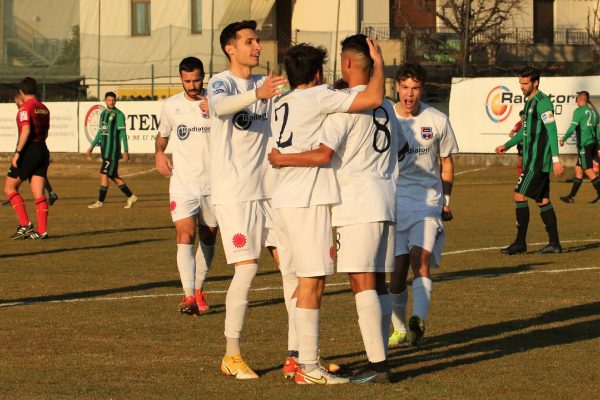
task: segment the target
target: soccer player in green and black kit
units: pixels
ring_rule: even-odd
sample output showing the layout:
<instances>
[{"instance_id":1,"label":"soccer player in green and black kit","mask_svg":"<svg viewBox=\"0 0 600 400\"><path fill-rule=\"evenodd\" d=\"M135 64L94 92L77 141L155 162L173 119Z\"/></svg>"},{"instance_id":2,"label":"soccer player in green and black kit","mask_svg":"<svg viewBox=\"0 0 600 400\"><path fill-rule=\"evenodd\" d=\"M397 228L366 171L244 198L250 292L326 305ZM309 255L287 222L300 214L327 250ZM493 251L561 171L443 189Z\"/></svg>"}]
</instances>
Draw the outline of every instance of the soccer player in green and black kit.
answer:
<instances>
[{"instance_id":1,"label":"soccer player in green and black kit","mask_svg":"<svg viewBox=\"0 0 600 400\"><path fill-rule=\"evenodd\" d=\"M517 236L514 242L501 251L509 255L527 252L526 237L530 214L527 199L532 198L537 202L540 209L540 214L549 236L549 244L538 253L558 253L562 252L558 234L556 214L549 199L550 187L550 172L553 171L556 176L561 176L564 172L564 168L558 157L558 145L557 130L553 112L553 105L549 98L538 89L540 77L539 71L534 68L527 68L521 71L519 81L521 89L526 100L524 110L524 119L523 126L509 141L495 149L497 154L501 154L523 140L523 171L514 190L514 198L516 205Z\"/></svg>"},{"instance_id":2,"label":"soccer player in green and black kit","mask_svg":"<svg viewBox=\"0 0 600 400\"><path fill-rule=\"evenodd\" d=\"M98 208L103 207L109 184L109 178L118 185L119 189L127 196L127 201L124 208L131 208L137 200L137 196L133 194L127 186L125 182L118 174L118 163L121 158L127 163L129 157L124 114L115 107L116 103L116 94L108 91L105 95L105 103L107 107L100 115L99 128L96 136L87 151L87 155L91 155L94 147L99 143L101 147L102 163L100 171L100 184L98 201L88 206L88 208ZM121 153L121 141L123 144L123 153Z\"/></svg>"},{"instance_id":3,"label":"soccer player in green and black kit","mask_svg":"<svg viewBox=\"0 0 600 400\"><path fill-rule=\"evenodd\" d=\"M575 168L575 175L571 192L566 196L559 198L566 203L573 203L576 195L582 183L584 172L590 180L597 194L597 198L590 203L600 204L600 180L593 168L593 160L596 154L598 142L596 133L598 121L598 115L589 103L589 93L586 91L579 91L577 97L577 104L579 107L574 111L571 124L569 128L559 143L562 147L569 137L575 132L578 155L578 159Z\"/></svg>"}]
</instances>

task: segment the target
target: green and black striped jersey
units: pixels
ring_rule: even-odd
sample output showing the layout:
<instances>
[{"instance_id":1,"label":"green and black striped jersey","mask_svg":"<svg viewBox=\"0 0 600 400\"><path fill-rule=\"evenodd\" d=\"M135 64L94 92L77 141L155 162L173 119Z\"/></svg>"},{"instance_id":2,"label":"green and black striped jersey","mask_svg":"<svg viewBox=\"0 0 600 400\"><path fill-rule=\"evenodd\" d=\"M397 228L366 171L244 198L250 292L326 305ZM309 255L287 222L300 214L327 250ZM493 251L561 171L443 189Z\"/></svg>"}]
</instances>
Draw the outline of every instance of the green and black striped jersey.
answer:
<instances>
[{"instance_id":1,"label":"green and black striped jersey","mask_svg":"<svg viewBox=\"0 0 600 400\"><path fill-rule=\"evenodd\" d=\"M558 156L558 145L557 130L553 110L553 105L549 98L539 90L531 99L527 99L524 109L524 121L522 126L518 133L513 136L505 145L507 149L523 141L523 171L552 172L553 168L553 164L552 157Z\"/></svg>"},{"instance_id":2,"label":"green and black striped jersey","mask_svg":"<svg viewBox=\"0 0 600 400\"><path fill-rule=\"evenodd\" d=\"M597 143L596 133L596 129L598 122L598 116L595 110L588 104L579 107L574 111L571 124L568 130L562 139L565 142L575 131L576 136L577 148L580 149L588 145Z\"/></svg>"},{"instance_id":3,"label":"green and black striped jersey","mask_svg":"<svg viewBox=\"0 0 600 400\"><path fill-rule=\"evenodd\" d=\"M122 148L124 152L128 152L128 145L126 132L125 117L123 113L116 108L111 109L105 109L101 114L99 120L99 128L95 138L91 144L92 148L100 143L102 158L117 160L121 158L121 141L123 146Z\"/></svg>"}]
</instances>

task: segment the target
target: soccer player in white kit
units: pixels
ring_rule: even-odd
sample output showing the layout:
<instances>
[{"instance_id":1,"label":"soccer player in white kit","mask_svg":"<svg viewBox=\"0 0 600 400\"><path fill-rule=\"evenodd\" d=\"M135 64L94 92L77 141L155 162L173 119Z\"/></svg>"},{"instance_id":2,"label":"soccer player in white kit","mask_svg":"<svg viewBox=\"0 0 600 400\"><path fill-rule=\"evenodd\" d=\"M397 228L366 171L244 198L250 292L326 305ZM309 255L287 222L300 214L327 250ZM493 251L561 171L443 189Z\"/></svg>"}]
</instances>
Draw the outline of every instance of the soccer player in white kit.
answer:
<instances>
[{"instance_id":1,"label":"soccer player in white kit","mask_svg":"<svg viewBox=\"0 0 600 400\"><path fill-rule=\"evenodd\" d=\"M380 107L356 113L338 113L329 115L321 128L320 145L316 150L294 155L297 159L304 155L305 162L302 166L325 166L331 163L340 189L341 202L332 206L332 225L337 228L337 272L348 272L355 297L360 329L369 362L368 366L356 372L349 380L356 382L389 382L389 372L386 361L387 343L392 311L386 284L386 273L394 270L395 210L395 181L399 138L404 147L404 137L399 135L398 125L391 102L385 101ZM360 34L347 37L341 44L341 70L344 81L351 91L358 93L364 91L369 81L373 62L370 56L366 36ZM280 157L274 149L269 159L285 163L285 156Z\"/></svg>"},{"instance_id":2,"label":"soccer player in white kit","mask_svg":"<svg viewBox=\"0 0 600 400\"><path fill-rule=\"evenodd\" d=\"M217 224L213 205L211 201L210 170L209 164L211 135L207 101L202 86L204 71L202 61L195 57L186 57L179 64L180 77L184 91L168 98L162 106L159 128L155 144L155 161L157 170L164 176L170 177L169 191L171 216L176 230L177 252L177 264L185 296L179 305L179 312L194 315L208 311L207 297L203 290L204 283L213 257L217 231ZM173 162L164 153L170 141L171 143ZM199 245L195 257L194 250L196 232L198 226Z\"/></svg>"},{"instance_id":3,"label":"soccer player in white kit","mask_svg":"<svg viewBox=\"0 0 600 400\"><path fill-rule=\"evenodd\" d=\"M332 384L347 383L348 379L335 376L318 364L320 304L325 284L325 276L333 273L333 259L335 254L333 245L330 206L341 202L332 166L317 167L323 162L306 163L305 154L298 154L324 146L320 142L324 122L328 114L339 112L351 112L376 108L383 102L383 61L377 46L370 42L369 50L375 64L373 79L363 91L334 91L323 85L323 63L327 54L325 49L302 44L292 47L285 56L284 63L292 91L274 98L271 116L271 128L277 149L271 150L270 159L275 166L293 166L302 168L277 168L277 183L272 199L273 221L279 245L281 265L296 274L298 282L294 320L298 338L299 366L295 374L295 382L301 384Z\"/></svg>"},{"instance_id":4,"label":"soccer player in white kit","mask_svg":"<svg viewBox=\"0 0 600 400\"><path fill-rule=\"evenodd\" d=\"M227 263L235 265L235 271L226 296L225 326L226 352L221 364L221 373L241 379L255 379L259 376L249 367L241 356L240 337L248 305L249 290L258 268L257 261L263 247L269 247L277 262L276 242L270 231L270 200L272 189L272 184L267 173L271 169L266 158L270 147L270 129L268 117L270 110L270 98L283 92L279 86L288 82L282 77L252 75L250 70L258 65L261 48L255 31L256 21L233 22L222 30L220 37L221 46L230 62L230 68L212 77L209 82L209 106L211 117L212 146L211 169L212 198L220 228ZM295 275L283 275L284 295L287 304L297 285Z\"/></svg>"},{"instance_id":5,"label":"soccer player in white kit","mask_svg":"<svg viewBox=\"0 0 600 400\"><path fill-rule=\"evenodd\" d=\"M405 64L398 69L396 79L399 101L394 107L401 129L409 146L400 152L398 164L399 174L396 193L397 205L396 232L396 270L391 275L389 289L392 300L393 311L392 320L394 330L389 340L389 345L394 346L406 340L407 331L406 314L407 296L407 278L409 267L413 269L414 277L412 286L413 298L413 312L408 324L409 330L409 342L413 345L418 345L423 337L425 328L424 324L429 310L432 287L430 276L430 269L439 267L444 238L444 229L442 221L451 221L450 198L454 177L454 168L452 155L460 151L447 115L420 101L426 79L426 72L420 64Z\"/></svg>"}]
</instances>

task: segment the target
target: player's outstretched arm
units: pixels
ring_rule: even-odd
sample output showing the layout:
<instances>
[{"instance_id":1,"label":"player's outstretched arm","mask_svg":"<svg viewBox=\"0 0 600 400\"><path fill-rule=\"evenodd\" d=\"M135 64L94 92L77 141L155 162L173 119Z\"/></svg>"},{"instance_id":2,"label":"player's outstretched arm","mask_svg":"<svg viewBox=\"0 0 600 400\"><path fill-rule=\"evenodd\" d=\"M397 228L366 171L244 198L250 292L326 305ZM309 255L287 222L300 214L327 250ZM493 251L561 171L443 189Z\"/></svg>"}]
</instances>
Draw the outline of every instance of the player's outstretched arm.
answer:
<instances>
[{"instance_id":1,"label":"player's outstretched arm","mask_svg":"<svg viewBox=\"0 0 600 400\"><path fill-rule=\"evenodd\" d=\"M164 153L167 147L168 143L168 137L162 137L160 133L158 133L155 140L155 165L157 169L163 176L170 177L172 173L173 166L171 161L168 156Z\"/></svg>"},{"instance_id":2,"label":"player's outstretched arm","mask_svg":"<svg viewBox=\"0 0 600 400\"><path fill-rule=\"evenodd\" d=\"M366 89L358 94L355 98L348 111L349 112L354 112L364 110L373 109L379 106L383 103L385 91L384 88L385 81L384 70L384 63L380 48L376 42L368 38L367 41L370 50L370 54L374 61L372 77Z\"/></svg>"},{"instance_id":3,"label":"player's outstretched arm","mask_svg":"<svg viewBox=\"0 0 600 400\"><path fill-rule=\"evenodd\" d=\"M259 100L263 100L270 99L275 96L284 93L282 89L283 85L287 84L287 79L281 76L275 76L272 69L269 73L267 78L260 87L256 89L256 98Z\"/></svg>"},{"instance_id":4,"label":"player's outstretched arm","mask_svg":"<svg viewBox=\"0 0 600 400\"><path fill-rule=\"evenodd\" d=\"M449 221L453 219L453 216L449 205L450 203L450 196L452 191L454 178L454 168L453 159L451 155L449 157L440 157L441 163L441 174L442 184L444 199L444 203L442 211L442 221Z\"/></svg>"},{"instance_id":5,"label":"player's outstretched arm","mask_svg":"<svg viewBox=\"0 0 600 400\"><path fill-rule=\"evenodd\" d=\"M269 163L275 168L288 167L316 167L329 164L334 153L334 151L325 145L320 144L319 148L309 151L301 153L282 154L279 150L273 148L268 156Z\"/></svg>"},{"instance_id":6,"label":"player's outstretched arm","mask_svg":"<svg viewBox=\"0 0 600 400\"><path fill-rule=\"evenodd\" d=\"M272 70L261 87L253 91L244 92L239 94L229 94L226 92L215 94L215 90L209 96L211 107L217 117L231 115L251 105L260 100L269 99L283 92L280 87L286 83L288 79L278 76L274 76ZM221 91L224 89L216 89Z\"/></svg>"}]
</instances>

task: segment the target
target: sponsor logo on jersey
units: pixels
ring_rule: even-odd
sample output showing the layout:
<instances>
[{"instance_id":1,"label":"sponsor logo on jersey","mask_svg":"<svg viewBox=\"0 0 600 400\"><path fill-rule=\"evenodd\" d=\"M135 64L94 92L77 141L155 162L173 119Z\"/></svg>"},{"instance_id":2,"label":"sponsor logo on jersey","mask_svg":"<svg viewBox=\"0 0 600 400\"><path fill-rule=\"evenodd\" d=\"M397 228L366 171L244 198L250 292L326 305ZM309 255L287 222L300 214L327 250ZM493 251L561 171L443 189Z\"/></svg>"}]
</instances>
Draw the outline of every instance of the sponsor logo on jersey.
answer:
<instances>
[{"instance_id":1,"label":"sponsor logo on jersey","mask_svg":"<svg viewBox=\"0 0 600 400\"><path fill-rule=\"evenodd\" d=\"M253 121L257 120L261 120L266 121L267 119L267 113L259 114L251 114L244 110L237 113L233 117L233 123L236 128L240 130L249 130L251 126Z\"/></svg>"},{"instance_id":2,"label":"sponsor logo on jersey","mask_svg":"<svg viewBox=\"0 0 600 400\"><path fill-rule=\"evenodd\" d=\"M223 93L225 93L225 90L223 89L216 89L212 91L212 94L215 95Z\"/></svg>"},{"instance_id":3,"label":"sponsor logo on jersey","mask_svg":"<svg viewBox=\"0 0 600 400\"><path fill-rule=\"evenodd\" d=\"M218 89L224 86L224 82L220 80L219 80L212 82L212 88L214 89Z\"/></svg>"},{"instance_id":4,"label":"sponsor logo on jersey","mask_svg":"<svg viewBox=\"0 0 600 400\"><path fill-rule=\"evenodd\" d=\"M232 240L234 247L238 248L242 248L246 245L247 241L246 236L240 233L238 233L233 235Z\"/></svg>"},{"instance_id":5,"label":"sponsor logo on jersey","mask_svg":"<svg viewBox=\"0 0 600 400\"><path fill-rule=\"evenodd\" d=\"M433 132L431 127L421 127L421 137L425 140L429 140L433 138Z\"/></svg>"},{"instance_id":6,"label":"sponsor logo on jersey","mask_svg":"<svg viewBox=\"0 0 600 400\"><path fill-rule=\"evenodd\" d=\"M90 144L92 143L98 130L99 119L100 115L105 109L105 107L101 105L93 105L87 112L85 116L84 123L84 131L87 138Z\"/></svg>"},{"instance_id":7,"label":"sponsor logo on jersey","mask_svg":"<svg viewBox=\"0 0 600 400\"><path fill-rule=\"evenodd\" d=\"M417 155L425 154L429 153L430 149L428 148L416 147L418 148L409 148L406 154L419 154Z\"/></svg>"},{"instance_id":8,"label":"sponsor logo on jersey","mask_svg":"<svg viewBox=\"0 0 600 400\"><path fill-rule=\"evenodd\" d=\"M210 127L205 127L207 126L200 127L196 126L190 127L184 124L182 124L177 126L177 131L176 129L177 137L181 140L185 140L189 137L190 133L195 132L207 133L210 132Z\"/></svg>"},{"instance_id":9,"label":"sponsor logo on jersey","mask_svg":"<svg viewBox=\"0 0 600 400\"><path fill-rule=\"evenodd\" d=\"M100 129L102 133L102 135L108 135L108 125L104 122L103 122L100 128Z\"/></svg>"},{"instance_id":10,"label":"sponsor logo on jersey","mask_svg":"<svg viewBox=\"0 0 600 400\"><path fill-rule=\"evenodd\" d=\"M541 117L543 122L546 124L551 123L555 121L554 116L552 111L546 111L548 112L543 113Z\"/></svg>"},{"instance_id":11,"label":"sponsor logo on jersey","mask_svg":"<svg viewBox=\"0 0 600 400\"><path fill-rule=\"evenodd\" d=\"M19 114L19 118L21 122L23 121L27 121L28 119L28 115L27 111L20 111Z\"/></svg>"},{"instance_id":12,"label":"sponsor logo on jersey","mask_svg":"<svg viewBox=\"0 0 600 400\"><path fill-rule=\"evenodd\" d=\"M486 100L486 111L488 116L492 122L497 123L503 122L505 120L510 116L512 109L512 102L505 102L507 97L506 94L510 94L510 98L512 99L512 92L505 86L495 86L488 94Z\"/></svg>"}]
</instances>

